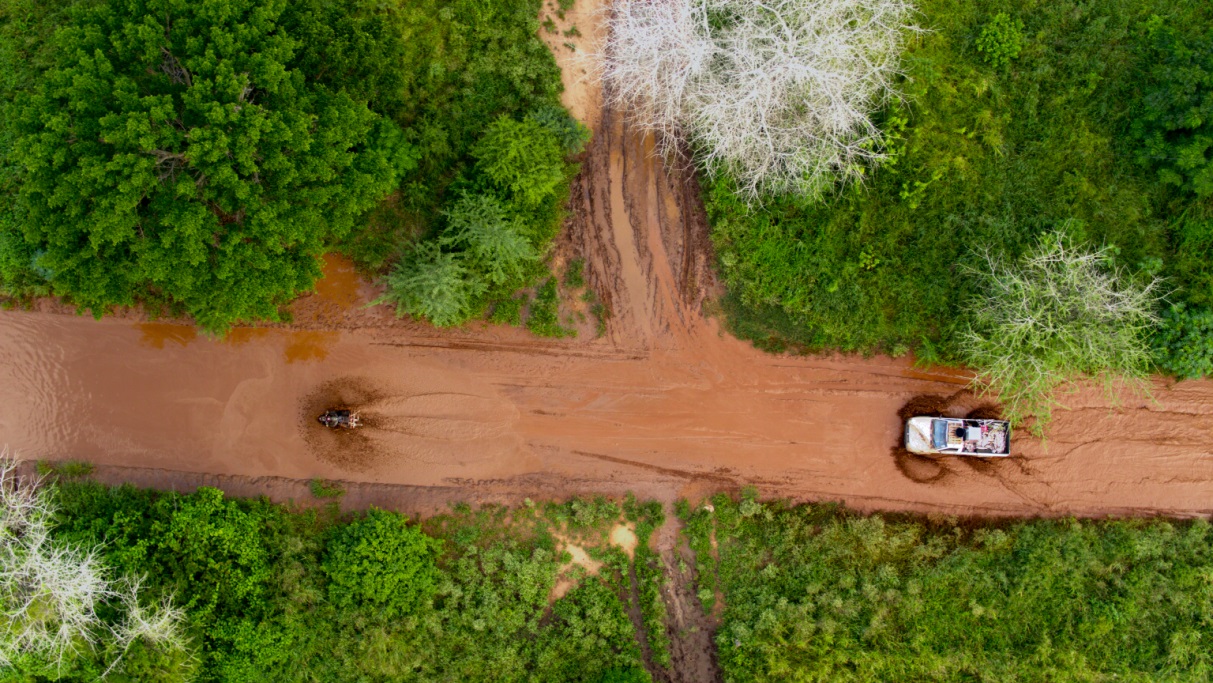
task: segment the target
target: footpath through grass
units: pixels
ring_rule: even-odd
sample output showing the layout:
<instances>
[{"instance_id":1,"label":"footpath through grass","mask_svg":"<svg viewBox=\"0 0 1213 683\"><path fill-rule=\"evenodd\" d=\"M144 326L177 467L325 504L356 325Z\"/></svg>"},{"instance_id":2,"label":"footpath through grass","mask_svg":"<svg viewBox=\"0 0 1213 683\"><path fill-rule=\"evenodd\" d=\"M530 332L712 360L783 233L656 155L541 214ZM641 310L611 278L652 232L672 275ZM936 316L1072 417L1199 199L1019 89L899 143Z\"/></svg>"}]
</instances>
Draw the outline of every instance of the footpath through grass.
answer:
<instances>
[{"instance_id":1,"label":"footpath through grass","mask_svg":"<svg viewBox=\"0 0 1213 683\"><path fill-rule=\"evenodd\" d=\"M990 523L853 514L833 505L790 506L716 497L713 511L681 509L700 565L701 599L710 604L717 590L724 596L723 622L716 638L721 668L727 681L782 681L861 682L1079 681L1202 682L1213 676L1213 531L1207 521L1124 520L1102 521L1048 520Z\"/></svg>"}]
</instances>

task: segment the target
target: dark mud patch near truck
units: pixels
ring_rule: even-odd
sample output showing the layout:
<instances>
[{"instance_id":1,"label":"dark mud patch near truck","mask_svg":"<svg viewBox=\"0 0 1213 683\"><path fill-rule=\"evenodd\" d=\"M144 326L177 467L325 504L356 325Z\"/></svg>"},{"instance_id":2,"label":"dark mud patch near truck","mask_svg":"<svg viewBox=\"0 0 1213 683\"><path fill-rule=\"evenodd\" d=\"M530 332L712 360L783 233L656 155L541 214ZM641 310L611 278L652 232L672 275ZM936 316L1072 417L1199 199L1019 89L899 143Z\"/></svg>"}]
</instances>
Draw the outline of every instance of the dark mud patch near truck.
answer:
<instances>
[{"instance_id":1,"label":"dark mud patch near truck","mask_svg":"<svg viewBox=\"0 0 1213 683\"><path fill-rule=\"evenodd\" d=\"M996 476L1005 459L994 461L980 458L949 456L929 456L912 453L905 449L904 433L899 432L897 442L891 446L890 453L899 472L908 479L916 483L934 485L946 484L948 479L959 472L959 466L982 474ZM951 417L971 419L1002 419L1000 407L994 403L981 400L969 390L962 390L950 395L932 394L920 394L909 399L897 412L902 424L914 417Z\"/></svg>"}]
</instances>

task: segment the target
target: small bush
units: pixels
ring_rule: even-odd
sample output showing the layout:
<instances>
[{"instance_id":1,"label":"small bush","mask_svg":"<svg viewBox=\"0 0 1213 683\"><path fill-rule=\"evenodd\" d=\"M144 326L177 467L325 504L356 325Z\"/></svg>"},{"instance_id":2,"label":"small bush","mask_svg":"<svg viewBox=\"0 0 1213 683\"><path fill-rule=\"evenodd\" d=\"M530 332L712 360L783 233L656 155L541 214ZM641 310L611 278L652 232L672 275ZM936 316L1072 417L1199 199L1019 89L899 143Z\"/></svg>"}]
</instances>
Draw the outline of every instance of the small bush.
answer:
<instances>
[{"instance_id":1,"label":"small bush","mask_svg":"<svg viewBox=\"0 0 1213 683\"><path fill-rule=\"evenodd\" d=\"M523 206L537 207L555 195L564 178L564 152L556 135L544 124L533 118L518 121L502 116L495 121L473 150L478 169L496 186L509 191L514 199Z\"/></svg>"},{"instance_id":2,"label":"small bush","mask_svg":"<svg viewBox=\"0 0 1213 683\"><path fill-rule=\"evenodd\" d=\"M987 63L996 68L1002 68L1018 57L1023 45L1023 22L1018 19L1012 19L1007 13L998 13L989 23L984 26L976 43L977 50L982 53Z\"/></svg>"},{"instance_id":3,"label":"small bush","mask_svg":"<svg viewBox=\"0 0 1213 683\"><path fill-rule=\"evenodd\" d=\"M1213 310L1202 307L1192 307L1177 303L1163 313L1161 323L1153 341L1155 362L1162 371L1182 379L1194 379L1213 374Z\"/></svg>"},{"instance_id":4,"label":"small bush","mask_svg":"<svg viewBox=\"0 0 1213 683\"><path fill-rule=\"evenodd\" d=\"M571 289L578 289L585 286L585 276L584 278L585 260L580 258L569 261L565 268L564 282L565 286Z\"/></svg>"},{"instance_id":5,"label":"small bush","mask_svg":"<svg viewBox=\"0 0 1213 683\"><path fill-rule=\"evenodd\" d=\"M559 297L555 278L549 278L539 288L531 304L526 325L529 330L538 336L557 338L575 336L576 331L565 327L561 324L559 313Z\"/></svg>"},{"instance_id":6,"label":"small bush","mask_svg":"<svg viewBox=\"0 0 1213 683\"><path fill-rule=\"evenodd\" d=\"M407 519L399 514L381 510L372 510L366 517L339 529L328 543L323 568L329 579L330 598L338 605L362 605L378 610L388 616L398 616L410 613L430 598L438 580L435 558L442 544L426 535L417 527L409 525Z\"/></svg>"},{"instance_id":7,"label":"small bush","mask_svg":"<svg viewBox=\"0 0 1213 683\"><path fill-rule=\"evenodd\" d=\"M484 285L474 278L465 264L463 254L443 252L437 242L420 242L397 265L388 277L386 292L373 303L394 303L399 317L406 314L426 318L436 326L444 327L462 324L473 314L472 301L484 291Z\"/></svg>"},{"instance_id":8,"label":"small bush","mask_svg":"<svg viewBox=\"0 0 1213 683\"><path fill-rule=\"evenodd\" d=\"M563 149L566 155L575 156L583 151L591 136L589 129L571 116L563 107L549 105L538 108L529 114L526 119L539 124L553 133ZM569 36L571 32L565 31L565 37ZM576 26L571 31L576 33Z\"/></svg>"},{"instance_id":9,"label":"small bush","mask_svg":"<svg viewBox=\"0 0 1213 683\"><path fill-rule=\"evenodd\" d=\"M469 267L479 273L492 285L501 285L511 282L520 283L529 265L538 259L538 254L522 233L522 227L497 197L487 194L474 194L461 197L447 213L448 226L440 240L442 246L465 253Z\"/></svg>"},{"instance_id":10,"label":"small bush","mask_svg":"<svg viewBox=\"0 0 1213 683\"><path fill-rule=\"evenodd\" d=\"M314 497L319 499L338 498L344 495L345 491L341 484L323 479L312 479L309 483L309 487L310 491Z\"/></svg>"},{"instance_id":11,"label":"small bush","mask_svg":"<svg viewBox=\"0 0 1213 683\"><path fill-rule=\"evenodd\" d=\"M507 325L518 326L522 324L522 309L526 302L526 296L516 297L497 299L491 303L492 308L492 312L490 316L490 322Z\"/></svg>"}]
</instances>

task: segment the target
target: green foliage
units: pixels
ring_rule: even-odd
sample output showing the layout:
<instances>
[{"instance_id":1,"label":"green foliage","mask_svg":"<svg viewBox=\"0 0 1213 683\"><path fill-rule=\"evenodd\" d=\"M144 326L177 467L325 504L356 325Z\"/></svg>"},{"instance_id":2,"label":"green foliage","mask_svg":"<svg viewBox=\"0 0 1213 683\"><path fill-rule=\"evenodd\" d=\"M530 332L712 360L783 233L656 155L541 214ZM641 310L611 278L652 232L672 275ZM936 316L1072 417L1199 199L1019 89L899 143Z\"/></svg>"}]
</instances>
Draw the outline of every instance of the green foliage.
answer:
<instances>
[{"instance_id":1,"label":"green foliage","mask_svg":"<svg viewBox=\"0 0 1213 683\"><path fill-rule=\"evenodd\" d=\"M591 136L589 129L571 116L563 107L545 105L534 110L527 115L527 120L538 124L549 130L556 138L564 152L568 156L575 156L583 152Z\"/></svg>"},{"instance_id":2,"label":"green foliage","mask_svg":"<svg viewBox=\"0 0 1213 683\"><path fill-rule=\"evenodd\" d=\"M418 244L390 275L384 300L398 302L398 314L419 315L440 326L461 324L496 302L512 302L515 291L548 274L540 262L563 217L560 211L574 167L566 163L558 134L570 133L576 139L583 129L559 107L545 107L520 121L501 116L492 124L473 152L480 158L458 199L444 212L445 224L435 239ZM535 328L548 336L559 336L563 328L556 322ZM495 321L513 321L513 303L505 303ZM542 303L554 311L556 302L544 299Z\"/></svg>"},{"instance_id":3,"label":"green foliage","mask_svg":"<svg viewBox=\"0 0 1213 683\"><path fill-rule=\"evenodd\" d=\"M527 118L521 121L502 116L493 123L472 151L477 160L477 169L499 188L507 191L523 207L538 207L555 194L564 177L564 152L559 139L549 127L535 118Z\"/></svg>"},{"instance_id":4,"label":"green foliage","mask_svg":"<svg viewBox=\"0 0 1213 683\"><path fill-rule=\"evenodd\" d=\"M561 324L559 312L559 295L555 278L549 278L539 286L534 298L531 302L526 323L527 328L535 334L544 337L561 338L575 335L577 331L565 327Z\"/></svg>"},{"instance_id":5,"label":"green foliage","mask_svg":"<svg viewBox=\"0 0 1213 683\"><path fill-rule=\"evenodd\" d=\"M579 154L589 133L560 107L560 72L537 33L539 0L419 0L415 2L218 0L202 5L175 0L102 1L78 4L5 0L0 15L0 293L25 298L56 292L99 315L110 305L139 303L174 314L190 314L206 329L221 330L237 320L278 317L280 305L311 287L319 272L316 256L335 247L376 272L399 260L429 267L427 274L397 273L394 300L405 311L455 325L544 275L537 262L560 225L562 202L573 173L564 156ZM480 259L453 283L466 242L446 245L458 258L441 258L432 248L410 249L420 239L442 238L455 202L474 194L501 204L514 231L481 234L490 254L508 262Z\"/></svg>"},{"instance_id":6,"label":"green foliage","mask_svg":"<svg viewBox=\"0 0 1213 683\"><path fill-rule=\"evenodd\" d=\"M984 524L848 515L828 506L759 505L747 516L736 502L720 500L712 526L689 530L696 543L713 530L719 542L720 578L725 597L721 626L716 637L724 678L733 681L829 681L833 682L934 681L1199 681L1213 673L1213 655L1197 644L1208 630L1213 590L1206 577L1213 568L1213 531L1207 521L1124 520L1104 521L1052 520Z\"/></svg>"},{"instance_id":7,"label":"green foliage","mask_svg":"<svg viewBox=\"0 0 1213 683\"><path fill-rule=\"evenodd\" d=\"M399 316L407 314L426 318L439 327L461 324L474 314L473 300L483 292L483 284L472 278L462 254L443 252L437 242L420 242L397 264L387 279L387 290L375 303L394 303Z\"/></svg>"},{"instance_id":8,"label":"green foliage","mask_svg":"<svg viewBox=\"0 0 1213 683\"><path fill-rule=\"evenodd\" d=\"M323 568L329 579L330 598L339 606L353 605L368 606L381 610L388 617L411 613L431 597L438 577L433 561L442 544L427 536L417 526L410 526L406 518L397 513L373 509L364 518L342 527L329 542Z\"/></svg>"},{"instance_id":9,"label":"green foliage","mask_svg":"<svg viewBox=\"0 0 1213 683\"><path fill-rule=\"evenodd\" d=\"M1133 126L1133 132L1140 142L1139 160L1156 169L1159 182L1179 187L1200 197L1213 196L1213 27L1206 23L1193 26L1169 25L1157 14L1144 24L1148 48L1142 50L1151 63L1145 79L1148 85L1142 97L1138 117Z\"/></svg>"},{"instance_id":10,"label":"green foliage","mask_svg":"<svg viewBox=\"0 0 1213 683\"><path fill-rule=\"evenodd\" d=\"M1183 379L1194 379L1213 374L1213 311L1205 307L1197 307L1173 304L1162 315L1162 323L1153 340L1155 362L1162 371Z\"/></svg>"},{"instance_id":11,"label":"green foliage","mask_svg":"<svg viewBox=\"0 0 1213 683\"><path fill-rule=\"evenodd\" d=\"M509 297L496 300L492 303L492 312L490 316L490 322L507 325L518 326L522 324L522 310L526 301L526 297Z\"/></svg>"},{"instance_id":12,"label":"green foliage","mask_svg":"<svg viewBox=\"0 0 1213 683\"><path fill-rule=\"evenodd\" d=\"M570 261L565 267L564 282L565 286L571 289L580 289L586 285L584 273L585 269L585 263L584 259L577 258Z\"/></svg>"},{"instance_id":13,"label":"green foliage","mask_svg":"<svg viewBox=\"0 0 1213 683\"><path fill-rule=\"evenodd\" d=\"M636 584L637 601L649 647L652 664L668 670L672 664L669 633L666 626L668 615L661 588L665 581L666 571L663 560L650 546L651 535L664 522L664 513L659 503L654 500L638 506L632 497L625 506L630 521L636 522L637 543L634 553L633 562Z\"/></svg>"},{"instance_id":14,"label":"green foliage","mask_svg":"<svg viewBox=\"0 0 1213 683\"><path fill-rule=\"evenodd\" d=\"M331 482L327 480L318 478L310 480L309 485L309 490L313 496L320 499L335 498L339 498L344 495L345 491L343 486L338 482Z\"/></svg>"},{"instance_id":15,"label":"green foliage","mask_svg":"<svg viewBox=\"0 0 1213 683\"><path fill-rule=\"evenodd\" d=\"M887 352L910 350L943 362L957 362L959 337L970 321L964 305L983 284L969 273L984 252L1003 263L1013 263L1037 243L1040 236L1075 218L1085 227L1076 242L1112 248L1116 266L1133 273L1166 274L1168 286L1188 296L1211 296L1209 259L1185 246L1184 232L1197 230L1201 212L1196 197L1159 186L1154 170L1131 162L1141 145L1131 132L1159 58L1143 48L1141 22L1157 13L1167 25L1203 35L1213 23L1213 5L1152 0L1065 0L1043 3L1016 0L997 8L1023 21L1025 38L1014 68L993 72L972 45L992 15L990 4L967 0L926 0L919 5L924 33L906 49L904 103L892 105L881 121L894 159L871 172L864 183L817 202L768 197L759 208L748 209L727 177L705 184L705 200L723 276L731 295L723 302L732 329L775 349Z\"/></svg>"},{"instance_id":16,"label":"green foliage","mask_svg":"<svg viewBox=\"0 0 1213 683\"><path fill-rule=\"evenodd\" d=\"M280 508L263 501L237 501L224 498L220 491L205 487L188 496L141 491L128 487L109 489L90 482L61 483L58 498L62 511L58 532L67 540L88 544L104 542L104 559L122 573L145 577L147 589L177 596L200 652L206 653L198 675L201 681L261 681L266 671L285 665L300 637L299 624L287 608L282 570L296 550L281 544L291 521Z\"/></svg>"},{"instance_id":17,"label":"green foliage","mask_svg":"<svg viewBox=\"0 0 1213 683\"><path fill-rule=\"evenodd\" d=\"M999 13L988 23L982 28L981 33L976 42L977 50L982 53L987 63L996 68L1002 68L1018 57L1023 45L1023 22L1018 19L1012 19L1007 13Z\"/></svg>"},{"instance_id":18,"label":"green foliage","mask_svg":"<svg viewBox=\"0 0 1213 683\"><path fill-rule=\"evenodd\" d=\"M291 511L265 501L229 500L210 488L188 495L104 487L89 481L62 484L59 536L68 542L104 542L103 554L114 566L145 574L147 590L175 592L186 604L197 661L190 668L140 651L131 659L130 680L186 680L217 681L345 682L434 681L579 681L597 683L610 671L643 671L635 634L620 592L627 579L614 559L598 578L586 577L559 601L548 602L560 567L550 529L565 524L534 507L462 509L426 522L427 534L395 514L377 511L346 525L330 511ZM618 519L620 507L605 500L573 501L550 509L570 518L604 521L610 509ZM97 677L72 674L61 680L82 682Z\"/></svg>"},{"instance_id":19,"label":"green foliage","mask_svg":"<svg viewBox=\"0 0 1213 683\"><path fill-rule=\"evenodd\" d=\"M613 669L606 671L600 679L598 679L598 683L651 683L652 678L644 669L633 667L624 669Z\"/></svg>"},{"instance_id":20,"label":"green foliage","mask_svg":"<svg viewBox=\"0 0 1213 683\"><path fill-rule=\"evenodd\" d=\"M520 283L529 265L537 260L538 254L526 238L517 218L509 215L507 209L494 194L463 195L446 213L448 225L439 242L444 246L465 253L469 267L481 274L493 286L499 286L508 282Z\"/></svg>"},{"instance_id":21,"label":"green foliage","mask_svg":"<svg viewBox=\"0 0 1213 683\"><path fill-rule=\"evenodd\" d=\"M69 479L86 477L92 474L94 467L92 463L81 461L62 461L58 462L46 461L37 461L36 469L39 476Z\"/></svg>"},{"instance_id":22,"label":"green foliage","mask_svg":"<svg viewBox=\"0 0 1213 683\"><path fill-rule=\"evenodd\" d=\"M99 316L111 306L145 302L188 312L203 328L220 332L238 320L277 319L279 305L312 286L327 239L347 235L361 214L388 193L413 157L400 130L345 92L311 82L295 62L304 46L284 28L287 3L280 1L226 0L203 5L182 0L140 0L77 5L53 40L54 60L23 95L7 156L18 171L9 229L19 231L25 252L6 234L6 265L30 255L30 271L45 273L50 290ZM8 288L30 279L28 272L9 281Z\"/></svg>"}]
</instances>

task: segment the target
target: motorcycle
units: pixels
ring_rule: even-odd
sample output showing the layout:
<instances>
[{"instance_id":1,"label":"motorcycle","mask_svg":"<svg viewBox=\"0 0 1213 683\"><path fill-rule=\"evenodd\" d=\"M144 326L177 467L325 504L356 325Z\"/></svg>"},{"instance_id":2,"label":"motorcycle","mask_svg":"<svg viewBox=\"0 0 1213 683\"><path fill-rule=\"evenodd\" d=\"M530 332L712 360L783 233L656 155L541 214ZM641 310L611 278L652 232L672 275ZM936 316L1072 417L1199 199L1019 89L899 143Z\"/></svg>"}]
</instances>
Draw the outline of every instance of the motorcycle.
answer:
<instances>
[{"instance_id":1,"label":"motorcycle","mask_svg":"<svg viewBox=\"0 0 1213 683\"><path fill-rule=\"evenodd\" d=\"M347 409L328 409L318 416L318 421L323 425L331 429L354 429L361 426L361 421L358 414Z\"/></svg>"}]
</instances>

